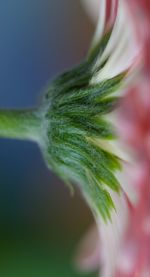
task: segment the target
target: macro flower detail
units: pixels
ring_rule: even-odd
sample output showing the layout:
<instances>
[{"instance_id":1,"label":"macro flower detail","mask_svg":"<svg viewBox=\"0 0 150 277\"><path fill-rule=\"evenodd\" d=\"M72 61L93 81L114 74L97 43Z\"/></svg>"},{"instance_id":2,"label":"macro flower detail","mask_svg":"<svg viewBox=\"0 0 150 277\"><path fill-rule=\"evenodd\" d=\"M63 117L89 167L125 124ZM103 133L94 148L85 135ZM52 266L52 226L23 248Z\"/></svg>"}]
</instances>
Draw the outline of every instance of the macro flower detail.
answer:
<instances>
[{"instance_id":1,"label":"macro flower detail","mask_svg":"<svg viewBox=\"0 0 150 277\"><path fill-rule=\"evenodd\" d=\"M135 231L139 225L137 215L142 210L140 220L142 226L149 231L149 217L143 224L143 216L147 211L147 205L143 205L143 195L148 199L147 185L149 174L149 157L148 153L150 145L149 138L149 97L148 93L149 83L147 76L149 76L149 54L148 47L150 39L148 33L144 33L138 17L139 11L144 15L147 7L147 2L118 0L100 0L99 5L99 17L95 34L87 56L84 62L53 80L44 93L41 105L33 110L18 111L14 110L10 111L4 110L0 112L0 136L14 138L29 139L37 142L40 148L47 165L51 169L68 185L72 187L72 183L77 184L91 209L97 225L97 244L94 250L94 255L89 258L88 263L84 261L79 261L81 269L87 266L88 270L101 266L101 277L126 276L134 276L136 265L132 269L129 259L123 258L130 247L130 240L135 236L135 245L140 237L141 233ZM135 179L130 178L129 173L134 176L134 170L139 173L139 187L130 183ZM137 160L142 162L141 171L137 169ZM147 248L142 249L141 244L139 248L148 252ZM142 188L142 177L145 181ZM133 233L129 233L132 225ZM144 26L149 24L146 19ZM144 77L145 83L140 84ZM141 89L144 93L141 97Z\"/></svg>"}]
</instances>

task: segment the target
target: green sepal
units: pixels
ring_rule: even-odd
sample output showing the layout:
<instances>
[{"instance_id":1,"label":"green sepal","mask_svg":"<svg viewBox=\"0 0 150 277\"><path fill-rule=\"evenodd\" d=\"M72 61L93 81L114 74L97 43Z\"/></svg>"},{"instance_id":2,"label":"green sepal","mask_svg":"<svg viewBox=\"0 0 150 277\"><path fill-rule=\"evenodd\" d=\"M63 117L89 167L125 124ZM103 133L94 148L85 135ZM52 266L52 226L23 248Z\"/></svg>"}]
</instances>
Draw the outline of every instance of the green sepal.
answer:
<instances>
[{"instance_id":1,"label":"green sepal","mask_svg":"<svg viewBox=\"0 0 150 277\"><path fill-rule=\"evenodd\" d=\"M98 146L93 142L95 138L103 139L107 141L117 139L112 124L106 120L105 116L116 108L119 98L115 96L116 91L121 87L125 72L109 80L105 80L98 84L94 85L90 83L92 76L92 68L91 63L85 62L74 69L61 75L49 86L44 99L45 114L44 118L47 127L45 144L42 149L46 160L49 167L66 182L72 182L78 185L88 201L93 211L100 214L105 221L111 217L111 211L115 207L110 195L111 190L119 193L120 189L120 185L115 175L116 171L121 170L121 167L119 158Z\"/></svg>"}]
</instances>

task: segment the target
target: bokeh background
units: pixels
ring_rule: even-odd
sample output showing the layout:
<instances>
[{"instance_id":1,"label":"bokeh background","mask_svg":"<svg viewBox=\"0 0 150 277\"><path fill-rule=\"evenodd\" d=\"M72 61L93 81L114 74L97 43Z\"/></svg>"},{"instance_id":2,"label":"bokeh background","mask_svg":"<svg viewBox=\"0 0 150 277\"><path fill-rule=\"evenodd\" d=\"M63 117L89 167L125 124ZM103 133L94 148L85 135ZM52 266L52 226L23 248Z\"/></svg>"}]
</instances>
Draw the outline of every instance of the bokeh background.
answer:
<instances>
[{"instance_id":1,"label":"bokeh background","mask_svg":"<svg viewBox=\"0 0 150 277\"><path fill-rule=\"evenodd\" d=\"M28 142L0 139L0 276L5 277L72 277L83 276L75 270L72 261L73 253L78 242L92 221L92 217L90 212L77 190L72 198L69 191L60 180L47 169L44 163L39 150L35 144ZM83 9L79 0L1 0L0 3L0 108L11 108L32 107L38 103L43 89L48 81L64 70L69 68L83 59L86 54L94 28Z\"/></svg>"}]
</instances>

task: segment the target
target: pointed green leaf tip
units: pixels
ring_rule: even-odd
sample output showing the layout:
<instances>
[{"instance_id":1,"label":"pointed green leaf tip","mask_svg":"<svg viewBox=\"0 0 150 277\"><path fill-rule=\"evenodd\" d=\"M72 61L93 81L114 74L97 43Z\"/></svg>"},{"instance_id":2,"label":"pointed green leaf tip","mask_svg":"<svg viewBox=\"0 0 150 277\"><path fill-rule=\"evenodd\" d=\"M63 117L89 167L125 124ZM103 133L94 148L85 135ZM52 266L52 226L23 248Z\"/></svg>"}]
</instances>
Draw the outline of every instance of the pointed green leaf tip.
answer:
<instances>
[{"instance_id":1,"label":"pointed green leaf tip","mask_svg":"<svg viewBox=\"0 0 150 277\"><path fill-rule=\"evenodd\" d=\"M52 83L48 89L44 99L44 120L46 128L45 140L42 148L44 153L45 158L49 167L54 171L67 183L72 181L78 184L91 207L94 213L101 215L105 221L111 217L111 211L114 207L111 197L108 191L110 189L119 192L120 187L119 183L114 174L116 170L120 170L120 163L118 158L100 147L93 142L96 137L105 140L111 140L115 138L111 124L105 120L105 115L112 111L115 107L118 100L113 94L120 87L123 78L123 74L95 85L90 85L90 81L92 77L92 61L85 63L66 73L60 76Z\"/></svg>"}]
</instances>

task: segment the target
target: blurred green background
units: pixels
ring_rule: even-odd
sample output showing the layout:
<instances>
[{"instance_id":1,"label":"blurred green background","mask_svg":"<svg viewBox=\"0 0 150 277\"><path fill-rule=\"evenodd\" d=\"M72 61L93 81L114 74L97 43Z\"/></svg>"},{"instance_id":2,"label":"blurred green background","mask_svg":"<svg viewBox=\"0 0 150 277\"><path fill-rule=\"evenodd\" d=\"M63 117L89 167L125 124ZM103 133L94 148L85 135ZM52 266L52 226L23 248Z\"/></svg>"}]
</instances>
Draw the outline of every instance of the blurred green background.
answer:
<instances>
[{"instance_id":1,"label":"blurred green background","mask_svg":"<svg viewBox=\"0 0 150 277\"><path fill-rule=\"evenodd\" d=\"M37 146L32 143L0 139L0 276L5 277L49 277L73 277L81 276L74 268L72 261L74 251L78 242L92 221L92 217L88 208L85 204L77 189L76 189L74 197L70 197L70 192L58 178L48 171L44 163L39 150ZM69 0L0 0L0 108L17 108L33 106L37 104L40 100L41 92L48 80L79 62L85 57L92 35L94 28L85 13L79 1Z\"/></svg>"}]
</instances>

